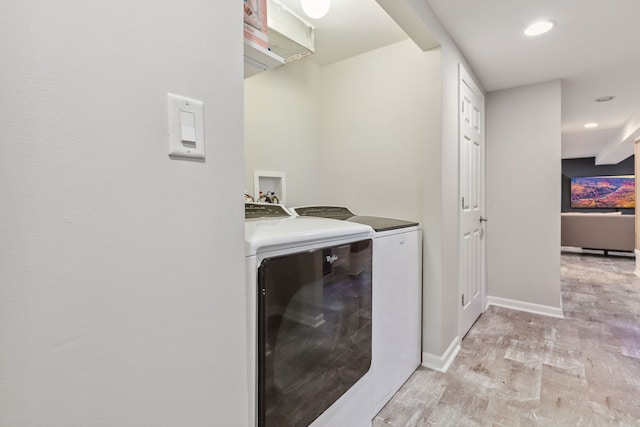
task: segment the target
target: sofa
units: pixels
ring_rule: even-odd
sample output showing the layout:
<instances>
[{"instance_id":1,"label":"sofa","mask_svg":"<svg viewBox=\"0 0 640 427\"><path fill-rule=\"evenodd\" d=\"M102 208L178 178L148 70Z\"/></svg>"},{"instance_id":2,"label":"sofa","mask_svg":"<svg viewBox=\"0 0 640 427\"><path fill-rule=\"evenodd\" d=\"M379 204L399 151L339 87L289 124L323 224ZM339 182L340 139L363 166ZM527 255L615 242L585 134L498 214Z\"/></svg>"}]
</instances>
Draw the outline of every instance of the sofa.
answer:
<instances>
[{"instance_id":1,"label":"sofa","mask_svg":"<svg viewBox=\"0 0 640 427\"><path fill-rule=\"evenodd\" d=\"M609 250L620 251L633 251L635 244L635 215L623 215L619 212L609 213L583 213L572 212L561 214L561 245L573 247L604 250L606 254Z\"/></svg>"}]
</instances>

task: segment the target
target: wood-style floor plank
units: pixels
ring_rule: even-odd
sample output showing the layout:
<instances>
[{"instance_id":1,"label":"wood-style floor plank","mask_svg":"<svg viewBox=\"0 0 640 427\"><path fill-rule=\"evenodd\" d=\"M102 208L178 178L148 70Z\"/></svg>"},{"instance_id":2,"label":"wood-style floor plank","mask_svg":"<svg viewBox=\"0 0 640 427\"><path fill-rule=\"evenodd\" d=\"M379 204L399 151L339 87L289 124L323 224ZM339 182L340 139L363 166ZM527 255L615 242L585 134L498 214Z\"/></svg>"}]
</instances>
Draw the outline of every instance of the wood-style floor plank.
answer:
<instances>
[{"instance_id":1,"label":"wood-style floor plank","mask_svg":"<svg viewBox=\"0 0 640 427\"><path fill-rule=\"evenodd\" d=\"M635 260L631 257L602 256L567 252L562 254L562 291L565 319L558 319L493 307L481 316L462 342L462 349L447 373L442 374L425 368L418 369L374 420L373 427L479 426L640 426L640 278L634 274Z\"/></svg>"}]
</instances>

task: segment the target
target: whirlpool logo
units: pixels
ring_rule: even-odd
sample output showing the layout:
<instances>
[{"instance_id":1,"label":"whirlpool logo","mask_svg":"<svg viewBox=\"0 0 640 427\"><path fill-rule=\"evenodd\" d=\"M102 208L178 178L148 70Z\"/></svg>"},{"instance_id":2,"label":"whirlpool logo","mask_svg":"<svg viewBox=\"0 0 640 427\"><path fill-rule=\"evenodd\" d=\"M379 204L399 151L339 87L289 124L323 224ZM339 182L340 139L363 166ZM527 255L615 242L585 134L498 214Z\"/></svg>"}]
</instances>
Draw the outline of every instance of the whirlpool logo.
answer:
<instances>
[{"instance_id":1,"label":"whirlpool logo","mask_svg":"<svg viewBox=\"0 0 640 427\"><path fill-rule=\"evenodd\" d=\"M326 261L327 262L331 264L337 260L338 260L338 256L334 254L333 255L327 256L325 257Z\"/></svg>"}]
</instances>

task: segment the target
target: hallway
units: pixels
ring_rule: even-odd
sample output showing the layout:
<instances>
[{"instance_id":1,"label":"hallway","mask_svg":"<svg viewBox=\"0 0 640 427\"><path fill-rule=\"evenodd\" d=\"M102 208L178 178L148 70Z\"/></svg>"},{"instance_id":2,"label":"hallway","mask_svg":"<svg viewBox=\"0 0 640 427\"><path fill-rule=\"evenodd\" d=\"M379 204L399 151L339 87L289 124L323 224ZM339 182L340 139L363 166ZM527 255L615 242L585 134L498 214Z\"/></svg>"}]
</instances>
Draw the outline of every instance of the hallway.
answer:
<instances>
[{"instance_id":1,"label":"hallway","mask_svg":"<svg viewBox=\"0 0 640 427\"><path fill-rule=\"evenodd\" d=\"M634 274L635 262L631 257L608 257L562 252L562 289L565 320L491 307L480 318L462 342L462 349L446 374L422 368L414 374L374 420L374 427L445 426L623 426L640 425L640 278Z\"/></svg>"}]
</instances>

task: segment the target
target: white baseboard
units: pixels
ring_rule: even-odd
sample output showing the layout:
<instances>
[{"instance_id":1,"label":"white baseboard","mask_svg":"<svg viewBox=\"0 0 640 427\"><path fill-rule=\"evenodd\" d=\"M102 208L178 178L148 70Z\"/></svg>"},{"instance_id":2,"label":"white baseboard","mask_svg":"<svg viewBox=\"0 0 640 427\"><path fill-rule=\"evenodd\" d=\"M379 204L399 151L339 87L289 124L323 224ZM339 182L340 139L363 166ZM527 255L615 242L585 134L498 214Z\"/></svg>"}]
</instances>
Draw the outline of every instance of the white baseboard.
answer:
<instances>
[{"instance_id":1,"label":"white baseboard","mask_svg":"<svg viewBox=\"0 0 640 427\"><path fill-rule=\"evenodd\" d=\"M562 307L556 307L543 305L498 297L488 296L487 299L487 307L491 305L510 309L520 311L547 316L564 319Z\"/></svg>"},{"instance_id":2,"label":"white baseboard","mask_svg":"<svg viewBox=\"0 0 640 427\"><path fill-rule=\"evenodd\" d=\"M461 342L460 338L456 336L449 346L441 356L425 352L422 353L422 366L444 373L446 372L461 349Z\"/></svg>"},{"instance_id":3,"label":"white baseboard","mask_svg":"<svg viewBox=\"0 0 640 427\"><path fill-rule=\"evenodd\" d=\"M635 254L636 265L635 274L639 276L640 276L640 252L639 248L634 250Z\"/></svg>"}]
</instances>

